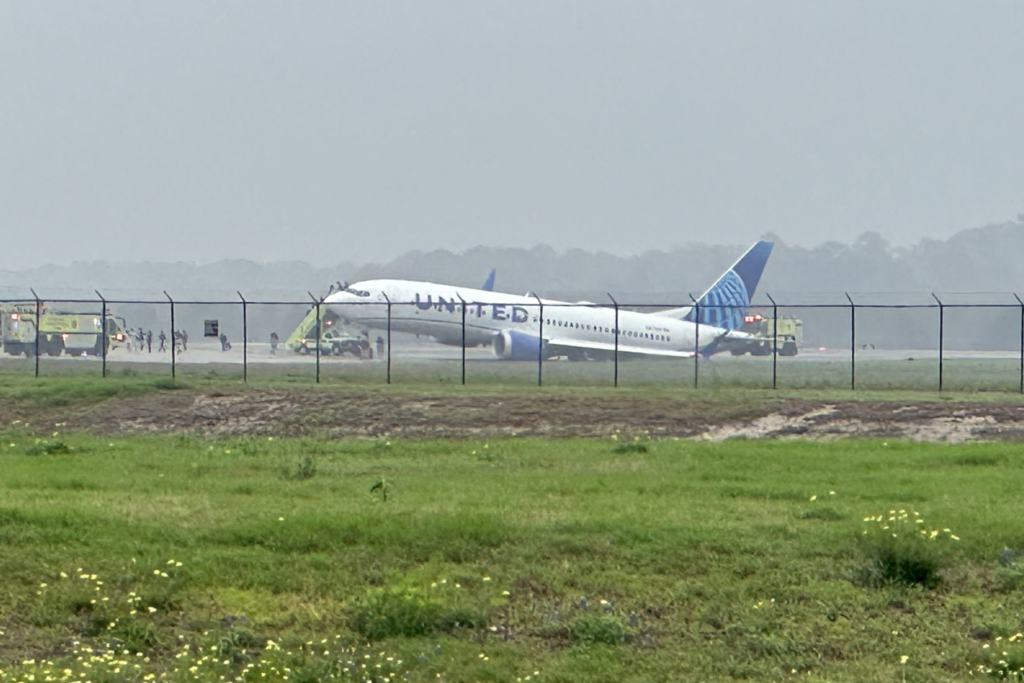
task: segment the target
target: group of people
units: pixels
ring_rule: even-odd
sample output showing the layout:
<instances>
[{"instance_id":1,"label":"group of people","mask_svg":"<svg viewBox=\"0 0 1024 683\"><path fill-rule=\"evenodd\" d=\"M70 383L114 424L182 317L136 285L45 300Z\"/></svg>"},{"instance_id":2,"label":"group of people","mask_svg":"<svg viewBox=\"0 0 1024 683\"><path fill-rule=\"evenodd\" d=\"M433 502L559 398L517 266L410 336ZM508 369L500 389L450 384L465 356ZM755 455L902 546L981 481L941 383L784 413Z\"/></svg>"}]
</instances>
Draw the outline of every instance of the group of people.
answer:
<instances>
[{"instance_id":1,"label":"group of people","mask_svg":"<svg viewBox=\"0 0 1024 683\"><path fill-rule=\"evenodd\" d=\"M127 350L131 352L136 351L152 353L152 349L154 337L152 330L130 328L125 331ZM188 350L188 333L184 330L174 330L172 336L173 344L176 356ZM280 338L276 331L270 334L270 355L276 355L280 343ZM167 351L167 335L161 330L156 338L158 342L157 352L162 353ZM385 343L384 339L378 335L375 341L376 355L379 360L384 357ZM222 351L230 350L232 346L226 335L221 333L218 339ZM373 359L373 351L367 344L365 348L364 357ZM362 335L368 338L368 333L363 331Z\"/></svg>"},{"instance_id":2,"label":"group of people","mask_svg":"<svg viewBox=\"0 0 1024 683\"><path fill-rule=\"evenodd\" d=\"M154 335L152 330L129 328L125 333L127 350L152 353ZM173 335L173 342L176 355L187 350L188 335L185 330L174 330ZM158 346L157 352L163 353L167 351L167 336L162 329L157 336Z\"/></svg>"},{"instance_id":3,"label":"group of people","mask_svg":"<svg viewBox=\"0 0 1024 683\"><path fill-rule=\"evenodd\" d=\"M147 350L150 354L152 350L153 333L152 330L146 331L140 328L137 330L130 328L125 331L126 341L126 347L128 351L142 351ZM160 332L161 336L163 336L163 332Z\"/></svg>"}]
</instances>

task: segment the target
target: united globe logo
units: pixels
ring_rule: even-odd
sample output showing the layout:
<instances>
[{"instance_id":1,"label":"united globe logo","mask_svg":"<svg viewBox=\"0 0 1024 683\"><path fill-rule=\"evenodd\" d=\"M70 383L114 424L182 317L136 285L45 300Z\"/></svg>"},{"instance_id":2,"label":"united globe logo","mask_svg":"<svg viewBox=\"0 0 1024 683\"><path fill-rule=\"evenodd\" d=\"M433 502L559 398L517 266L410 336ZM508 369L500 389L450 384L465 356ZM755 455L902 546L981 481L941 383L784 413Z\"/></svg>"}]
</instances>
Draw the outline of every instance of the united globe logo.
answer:
<instances>
[{"instance_id":1,"label":"united globe logo","mask_svg":"<svg viewBox=\"0 0 1024 683\"><path fill-rule=\"evenodd\" d=\"M699 306L699 323L727 329L738 329L742 324L742 318L746 309L751 302L744 282L734 271L730 270L722 278L701 300Z\"/></svg>"}]
</instances>

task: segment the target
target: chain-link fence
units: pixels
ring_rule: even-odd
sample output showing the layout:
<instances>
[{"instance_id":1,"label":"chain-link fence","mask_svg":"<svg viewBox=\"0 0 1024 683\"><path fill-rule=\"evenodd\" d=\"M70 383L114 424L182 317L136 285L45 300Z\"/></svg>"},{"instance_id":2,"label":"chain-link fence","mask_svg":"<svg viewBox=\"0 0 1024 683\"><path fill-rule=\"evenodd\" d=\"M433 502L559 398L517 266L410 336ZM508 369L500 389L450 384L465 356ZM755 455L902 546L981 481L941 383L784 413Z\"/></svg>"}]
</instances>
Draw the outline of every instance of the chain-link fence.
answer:
<instances>
[{"instance_id":1,"label":"chain-link fence","mask_svg":"<svg viewBox=\"0 0 1024 683\"><path fill-rule=\"evenodd\" d=\"M606 301L570 303L494 295L486 302L403 300L382 294L378 300L338 302L306 293L251 297L236 291L205 297L172 295L138 298L119 292L64 295L28 290L0 298L0 372L32 375L95 374L100 376L165 375L174 378L206 377L252 382L288 379L318 383L407 383L719 387L1024 391L1024 301L1014 293L842 293L826 295L766 294L735 315L743 317L737 334L723 335L723 306L703 312L695 297L654 302L607 295Z\"/></svg>"}]
</instances>

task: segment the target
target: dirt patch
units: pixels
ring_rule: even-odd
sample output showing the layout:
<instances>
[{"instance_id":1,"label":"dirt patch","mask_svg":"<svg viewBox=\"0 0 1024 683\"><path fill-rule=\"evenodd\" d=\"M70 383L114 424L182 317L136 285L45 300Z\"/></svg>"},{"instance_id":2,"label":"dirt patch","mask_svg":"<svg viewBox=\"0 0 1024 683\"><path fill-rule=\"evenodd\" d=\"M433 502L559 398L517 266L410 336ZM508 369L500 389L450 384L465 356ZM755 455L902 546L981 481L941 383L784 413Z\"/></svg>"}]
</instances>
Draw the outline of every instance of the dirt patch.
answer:
<instances>
[{"instance_id":1,"label":"dirt patch","mask_svg":"<svg viewBox=\"0 0 1024 683\"><path fill-rule=\"evenodd\" d=\"M465 437L490 434L554 435L606 435L615 429L666 435L694 435L705 428L705 417L696 406L672 400L545 396L409 396L372 393L335 395L287 390L248 390L235 393L197 393L151 394L127 400L109 401L76 414L58 416L67 428L103 433L123 433L189 431L215 435L250 434L356 436L400 435L422 437ZM748 419L749 408L726 408L724 416L730 419Z\"/></svg>"},{"instance_id":2,"label":"dirt patch","mask_svg":"<svg viewBox=\"0 0 1024 683\"><path fill-rule=\"evenodd\" d=\"M886 405L875 403L879 413L868 418L864 418L862 406L848 414L833 404L798 415L773 414L758 418L749 424L735 423L713 427L703 434L702 438L718 441L730 438L751 438L799 435L822 438L842 436L880 436L928 441L959 442L974 439L1017 439L1024 435L1024 416L1014 413L1008 421L1005 414L1001 414L1002 421L992 414L980 415L945 415L941 416L917 414L916 406L906 406L886 414ZM1002 413L998 406L985 404L986 409Z\"/></svg>"},{"instance_id":3,"label":"dirt patch","mask_svg":"<svg viewBox=\"0 0 1024 683\"><path fill-rule=\"evenodd\" d=\"M826 405L804 413L790 414L772 413L755 419L747 423L737 423L720 425L711 428L701 436L706 439L716 441L732 438L755 438L808 433L820 418L834 415L836 411L835 405Z\"/></svg>"},{"instance_id":4,"label":"dirt patch","mask_svg":"<svg viewBox=\"0 0 1024 683\"><path fill-rule=\"evenodd\" d=\"M631 434L647 432L654 436L676 436L718 440L736 438L872 436L955 442L970 439L1024 439L1024 404L959 401L822 401L795 399L740 400L735 403L696 395L681 397L638 397L634 394L600 396L588 395L410 395L382 393L339 393L285 389L242 389L224 392L192 390L161 391L84 406L51 407L27 413L14 402L0 406L0 423L9 424L17 418L46 430L59 421L64 429L106 434L187 432L211 435L289 435L447 437L464 438L493 435L604 436L618 429Z\"/></svg>"}]
</instances>

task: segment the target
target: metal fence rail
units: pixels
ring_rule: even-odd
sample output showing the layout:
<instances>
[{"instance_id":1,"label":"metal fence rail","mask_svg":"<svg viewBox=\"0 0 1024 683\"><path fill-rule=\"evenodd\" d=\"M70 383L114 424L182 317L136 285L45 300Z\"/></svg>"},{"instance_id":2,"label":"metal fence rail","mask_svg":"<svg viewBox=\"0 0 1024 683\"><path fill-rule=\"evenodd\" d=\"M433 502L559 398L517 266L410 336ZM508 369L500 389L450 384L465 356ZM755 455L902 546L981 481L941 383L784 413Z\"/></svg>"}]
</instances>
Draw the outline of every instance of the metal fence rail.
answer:
<instances>
[{"instance_id":1,"label":"metal fence rail","mask_svg":"<svg viewBox=\"0 0 1024 683\"><path fill-rule=\"evenodd\" d=\"M780 313L795 316L812 312L824 322L818 336L828 339L828 370L834 373L838 367L834 351L840 344L848 346L848 354L841 363L846 367L847 381L842 384L852 390L860 388L858 378L866 363L879 363L872 335L891 334L900 339L922 340L932 324L931 340L936 354L932 388L941 392L949 389L949 363L960 364L964 352L990 351L994 348L969 348L979 340L989 347L995 344L1002 351L1013 352L1013 390L1024 394L1024 300L1015 293L916 293L898 301L893 295L842 293L840 300L809 302L768 293L763 301L752 304L748 309L768 312L772 321L780 321ZM31 347L35 377L44 376L40 361L45 349L41 348L42 320L49 312L76 309L78 315L99 315L104 331L98 353L101 377L109 376L108 362L118 361L117 352L110 348L107 319L119 310L151 308L150 320L166 320L170 327L172 340L166 363L171 378L178 378L178 364L189 362L181 353L176 335L183 310L188 309L223 318L223 313L233 311L229 325L240 324L242 342L241 381L250 382L253 311L287 307L315 314L315 339L308 349L314 357L313 382L321 383L325 312L361 306L377 306L387 319L380 326L379 361L384 367L382 382L392 384L395 332L392 322L396 312L410 306L423 310L423 302L396 300L383 293L381 301L331 304L309 292L306 299L254 299L236 290L237 298L208 300L176 299L165 290L162 298L108 298L97 290L94 297L40 297L33 289L31 297L0 299L0 309L34 326L34 339L20 344ZM545 301L532 294L537 303L488 301L486 305L530 309L539 338L544 340L549 317L566 308L606 309L613 320L610 360L606 382L618 388L621 379L620 336L619 322L622 311L653 312L673 308L691 308L696 322L693 358L658 361L675 370L687 363L686 383L698 388L715 380L702 377L703 358L701 305L693 295L678 303L621 302L609 292L604 303L569 303ZM459 383L467 384L469 311L480 304L459 297L459 301L444 304L457 314L460 336ZM778 323L772 324L770 379L764 386L779 389L788 359L780 357ZM535 385L545 384L545 368L561 362L549 358L543 343L538 343ZM1003 356L998 371L999 386L975 386L1004 390L1010 356ZM950 324L950 317L966 311L973 317L968 323ZM958 335L952 355L948 334ZM262 336L270 323L256 321ZM667 371L654 373L665 378L672 374ZM683 382L681 373L676 379L663 380ZM273 316L276 323L282 316Z\"/></svg>"}]
</instances>

